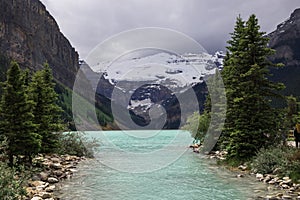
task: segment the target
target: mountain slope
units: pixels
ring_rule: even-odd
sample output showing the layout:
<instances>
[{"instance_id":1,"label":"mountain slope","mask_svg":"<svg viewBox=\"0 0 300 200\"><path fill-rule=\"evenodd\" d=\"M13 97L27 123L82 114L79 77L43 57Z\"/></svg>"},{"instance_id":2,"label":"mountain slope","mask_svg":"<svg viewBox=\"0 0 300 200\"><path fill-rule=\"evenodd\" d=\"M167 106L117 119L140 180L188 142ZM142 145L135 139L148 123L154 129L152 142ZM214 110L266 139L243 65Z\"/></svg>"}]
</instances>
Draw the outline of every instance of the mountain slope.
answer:
<instances>
[{"instance_id":1,"label":"mountain slope","mask_svg":"<svg viewBox=\"0 0 300 200\"><path fill-rule=\"evenodd\" d=\"M4 55L11 59L15 60L20 64L22 68L28 68L34 71L40 69L44 62L48 62L53 70L54 78L70 88L72 88L76 73L78 69L78 54L65 37L60 31L55 19L51 16L42 3L38 0L0 0L0 54Z\"/></svg>"},{"instance_id":2,"label":"mountain slope","mask_svg":"<svg viewBox=\"0 0 300 200\"><path fill-rule=\"evenodd\" d=\"M5 73L8 67L10 59L18 62L22 69L30 69L31 73L41 69L44 63L48 62L53 72L55 82L57 83L55 89L59 96L59 100L58 104L64 109L63 119L73 131L75 128L73 120L72 103L73 86L79 67L78 54L67 39L61 32L55 20L46 9L46 7L38 0L0 0L0 81L5 81ZM104 113L100 110L96 108L97 114L100 124L105 126L113 121L112 117ZM80 98L88 108L100 104L98 99L94 102L87 101L81 97ZM90 87L90 84L86 77L81 77L84 89ZM84 125L89 123L84 112L85 118L80 119L80 123ZM85 94L80 94L84 97Z\"/></svg>"},{"instance_id":3,"label":"mountain slope","mask_svg":"<svg viewBox=\"0 0 300 200\"><path fill-rule=\"evenodd\" d=\"M300 83L300 9L296 9L286 21L278 25L276 30L268 35L270 39L269 46L276 50L276 54L270 59L273 61L278 63L282 63L286 66L281 69L272 69L272 73L275 75L271 78L275 81L283 82L286 86L286 88L283 92L283 94L288 95L300 96L300 91L299 87Z\"/></svg>"}]
</instances>

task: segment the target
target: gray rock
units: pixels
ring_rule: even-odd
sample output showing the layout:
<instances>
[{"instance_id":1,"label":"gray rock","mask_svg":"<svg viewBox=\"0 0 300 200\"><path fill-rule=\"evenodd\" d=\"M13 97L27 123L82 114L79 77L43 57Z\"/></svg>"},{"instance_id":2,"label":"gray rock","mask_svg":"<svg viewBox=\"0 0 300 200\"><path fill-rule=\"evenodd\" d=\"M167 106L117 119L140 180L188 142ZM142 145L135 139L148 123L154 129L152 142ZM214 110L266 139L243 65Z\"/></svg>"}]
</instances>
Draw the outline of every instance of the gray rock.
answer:
<instances>
[{"instance_id":1,"label":"gray rock","mask_svg":"<svg viewBox=\"0 0 300 200\"><path fill-rule=\"evenodd\" d=\"M59 170L57 169L62 169L62 167L60 163L52 163L50 166L54 169Z\"/></svg>"},{"instance_id":2,"label":"gray rock","mask_svg":"<svg viewBox=\"0 0 300 200\"><path fill-rule=\"evenodd\" d=\"M273 179L272 180L268 182L268 184L272 184L272 185L276 183L277 181Z\"/></svg>"},{"instance_id":3,"label":"gray rock","mask_svg":"<svg viewBox=\"0 0 300 200\"><path fill-rule=\"evenodd\" d=\"M53 177L49 177L47 181L52 184L54 183L58 183L59 181L59 180Z\"/></svg>"},{"instance_id":4,"label":"gray rock","mask_svg":"<svg viewBox=\"0 0 300 200\"><path fill-rule=\"evenodd\" d=\"M53 73L55 79L61 81L66 86L73 89L74 82L78 69L79 57L77 52L71 45L67 39L60 31L59 27L53 17L47 11L44 5L40 1L32 0L18 0L16 1L1 1L0 12L0 34L1 40L0 51L2 55L10 55L10 59L15 60L24 68L28 68L34 71L39 70L40 63L44 63L46 59L52 69ZM5 2L5 7L2 3Z\"/></svg>"},{"instance_id":5,"label":"gray rock","mask_svg":"<svg viewBox=\"0 0 300 200\"><path fill-rule=\"evenodd\" d=\"M239 174L238 173L237 178L243 178L245 176L243 174Z\"/></svg>"},{"instance_id":6,"label":"gray rock","mask_svg":"<svg viewBox=\"0 0 300 200\"><path fill-rule=\"evenodd\" d=\"M263 199L272 200L276 200L281 199L275 196L267 195L269 196L267 196Z\"/></svg>"},{"instance_id":7,"label":"gray rock","mask_svg":"<svg viewBox=\"0 0 300 200\"><path fill-rule=\"evenodd\" d=\"M32 181L28 183L30 184L29 185L33 187L36 187L41 186L46 184L46 182L40 181Z\"/></svg>"},{"instance_id":8,"label":"gray rock","mask_svg":"<svg viewBox=\"0 0 300 200\"><path fill-rule=\"evenodd\" d=\"M281 172L281 168L276 168L273 172L273 174L277 174Z\"/></svg>"},{"instance_id":9,"label":"gray rock","mask_svg":"<svg viewBox=\"0 0 300 200\"><path fill-rule=\"evenodd\" d=\"M283 196L282 197L283 200L288 200L292 199L292 197L288 195L285 195Z\"/></svg>"},{"instance_id":10,"label":"gray rock","mask_svg":"<svg viewBox=\"0 0 300 200\"><path fill-rule=\"evenodd\" d=\"M247 166L243 165L241 165L237 168L243 171L247 170Z\"/></svg>"},{"instance_id":11,"label":"gray rock","mask_svg":"<svg viewBox=\"0 0 300 200\"><path fill-rule=\"evenodd\" d=\"M50 193L54 192L54 191L56 187L55 185L52 185L48 187L45 189L45 191Z\"/></svg>"},{"instance_id":12,"label":"gray rock","mask_svg":"<svg viewBox=\"0 0 300 200\"><path fill-rule=\"evenodd\" d=\"M49 174L45 172L41 172L39 175L41 181L47 181Z\"/></svg>"},{"instance_id":13,"label":"gray rock","mask_svg":"<svg viewBox=\"0 0 300 200\"><path fill-rule=\"evenodd\" d=\"M79 171L75 169L69 169L70 172L75 173Z\"/></svg>"},{"instance_id":14,"label":"gray rock","mask_svg":"<svg viewBox=\"0 0 300 200\"><path fill-rule=\"evenodd\" d=\"M64 173L60 170L57 170L53 172L54 175L58 177L62 176L63 174Z\"/></svg>"},{"instance_id":15,"label":"gray rock","mask_svg":"<svg viewBox=\"0 0 300 200\"><path fill-rule=\"evenodd\" d=\"M288 189L290 187L286 184L283 184L280 186L284 189Z\"/></svg>"},{"instance_id":16,"label":"gray rock","mask_svg":"<svg viewBox=\"0 0 300 200\"><path fill-rule=\"evenodd\" d=\"M47 192L41 192L37 195L43 199L51 198L52 196L52 194Z\"/></svg>"},{"instance_id":17,"label":"gray rock","mask_svg":"<svg viewBox=\"0 0 300 200\"><path fill-rule=\"evenodd\" d=\"M30 199L32 200L44 200L40 197L34 197L32 198Z\"/></svg>"},{"instance_id":18,"label":"gray rock","mask_svg":"<svg viewBox=\"0 0 300 200\"><path fill-rule=\"evenodd\" d=\"M61 159L59 158L54 157L50 159L52 162L56 163L60 163Z\"/></svg>"},{"instance_id":19,"label":"gray rock","mask_svg":"<svg viewBox=\"0 0 300 200\"><path fill-rule=\"evenodd\" d=\"M256 177L258 180L262 180L264 178L263 174L261 174L257 173L256 176Z\"/></svg>"}]
</instances>

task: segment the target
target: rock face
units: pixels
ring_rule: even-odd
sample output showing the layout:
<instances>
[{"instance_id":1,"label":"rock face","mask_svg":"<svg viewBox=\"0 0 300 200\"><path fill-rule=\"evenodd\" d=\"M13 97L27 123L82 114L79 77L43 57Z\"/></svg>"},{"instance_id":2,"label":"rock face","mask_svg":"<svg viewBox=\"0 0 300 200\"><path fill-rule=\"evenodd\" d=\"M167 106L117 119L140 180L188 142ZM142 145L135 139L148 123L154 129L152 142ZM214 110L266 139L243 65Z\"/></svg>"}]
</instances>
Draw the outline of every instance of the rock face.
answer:
<instances>
[{"instance_id":1,"label":"rock face","mask_svg":"<svg viewBox=\"0 0 300 200\"><path fill-rule=\"evenodd\" d=\"M282 62L287 66L295 66L295 65L299 66L300 64L300 8L294 11L291 15L289 19L282 23L278 25L276 30L273 32L269 34L270 40L269 44L271 48L275 49L276 51L275 60Z\"/></svg>"},{"instance_id":2,"label":"rock face","mask_svg":"<svg viewBox=\"0 0 300 200\"><path fill-rule=\"evenodd\" d=\"M61 32L54 18L48 12L43 4L38 0L0 0L0 54L4 55L15 60L20 64L22 68L28 68L33 71L40 69L45 62L47 61L52 69L55 79L61 82L68 87L72 88L76 73L78 69L78 54Z\"/></svg>"},{"instance_id":3,"label":"rock face","mask_svg":"<svg viewBox=\"0 0 300 200\"><path fill-rule=\"evenodd\" d=\"M274 69L273 68L271 72L275 75L271 78L275 81L283 82L286 86L286 89L282 92L286 95L300 96L300 91L298 87L300 83L300 9L296 9L291 15L289 19L282 23L278 25L276 30L268 35L270 39L269 44L270 47L276 50L276 54L270 59L277 63L282 63L286 66L281 69Z\"/></svg>"}]
</instances>

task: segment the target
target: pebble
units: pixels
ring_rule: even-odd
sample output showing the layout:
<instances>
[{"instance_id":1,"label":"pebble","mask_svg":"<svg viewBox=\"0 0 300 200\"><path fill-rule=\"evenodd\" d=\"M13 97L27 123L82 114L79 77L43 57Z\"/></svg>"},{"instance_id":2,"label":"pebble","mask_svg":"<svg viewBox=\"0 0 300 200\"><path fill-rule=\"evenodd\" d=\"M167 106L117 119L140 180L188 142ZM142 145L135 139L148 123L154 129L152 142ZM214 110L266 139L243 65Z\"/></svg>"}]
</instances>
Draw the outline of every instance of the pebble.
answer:
<instances>
[{"instance_id":1,"label":"pebble","mask_svg":"<svg viewBox=\"0 0 300 200\"><path fill-rule=\"evenodd\" d=\"M80 161L85 160L85 158L81 158L76 156L68 156L70 155L62 156L55 155L49 156L50 155L43 156L45 155L40 155L34 159L36 163L37 162L41 163L44 167L44 171L35 176L33 180L32 179L28 181L28 187L26 188L27 194L27 198L31 200L55 200L54 192L57 188L55 184L60 182L65 179L72 177L73 173L77 172L76 167Z\"/></svg>"},{"instance_id":2,"label":"pebble","mask_svg":"<svg viewBox=\"0 0 300 200\"><path fill-rule=\"evenodd\" d=\"M32 200L44 200L40 197L34 197L32 198L30 199Z\"/></svg>"},{"instance_id":3,"label":"pebble","mask_svg":"<svg viewBox=\"0 0 300 200\"><path fill-rule=\"evenodd\" d=\"M256 196L255 200L256 199L271 200L300 200L300 184L295 184L288 176L281 178L277 175L281 172L281 168L276 168L273 172L272 174L267 174L253 173L256 171L249 172L249 175L255 176L257 180L265 183L271 185L267 187L267 192L268 190L270 194L267 195L263 197L264 196ZM223 160L227 154L226 152L221 152L217 151L212 153L208 155L208 158L213 159ZM246 171L247 169L247 165L243 164L245 165L241 165L237 168L241 171ZM244 177L244 174L237 174L236 177L239 178ZM278 192L276 195L276 191ZM256 193L255 190L254 193Z\"/></svg>"}]
</instances>

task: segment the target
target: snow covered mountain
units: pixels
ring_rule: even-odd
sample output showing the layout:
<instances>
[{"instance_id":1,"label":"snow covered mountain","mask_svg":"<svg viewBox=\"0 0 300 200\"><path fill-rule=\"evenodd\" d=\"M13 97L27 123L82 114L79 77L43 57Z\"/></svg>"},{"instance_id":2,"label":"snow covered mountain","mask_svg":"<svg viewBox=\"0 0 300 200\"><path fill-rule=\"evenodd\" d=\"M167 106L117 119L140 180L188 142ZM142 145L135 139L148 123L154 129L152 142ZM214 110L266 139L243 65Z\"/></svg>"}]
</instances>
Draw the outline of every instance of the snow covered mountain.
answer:
<instances>
[{"instance_id":1,"label":"snow covered mountain","mask_svg":"<svg viewBox=\"0 0 300 200\"><path fill-rule=\"evenodd\" d=\"M194 91L199 105L199 110L196 105L198 111L203 109L206 96L208 92L205 81L209 76L214 74L216 70L222 69L224 56L223 52L216 52L214 56L207 53L196 54L188 53L179 56L163 52L152 54L144 56L140 56L121 58L113 62L102 62L92 68L98 73L93 73L85 62L81 62L81 68L98 94L110 100L112 106L118 107L118 113L124 113L129 112L136 124L143 126L147 126L152 120L149 113L155 106L163 107L166 113L156 114L157 119L167 113L167 120L164 127L168 129L171 128L178 128L182 118L180 110L180 104L177 98L179 96L190 99L191 90ZM187 112L191 113L195 112L195 102L191 100L186 102L187 109L194 108ZM121 121L123 119L115 119Z\"/></svg>"},{"instance_id":2,"label":"snow covered mountain","mask_svg":"<svg viewBox=\"0 0 300 200\"><path fill-rule=\"evenodd\" d=\"M216 52L215 56L207 53L196 54L188 53L178 56L163 52L143 57L136 57L128 59L122 59L109 63L105 62L93 67L93 70L104 75L104 78L110 81L114 86L119 81L151 81L154 83L160 84L164 83L168 80L171 80L179 86L189 85L196 82L200 82L202 78L215 73L216 68L222 69L223 65L222 65L224 56L223 52ZM176 85L172 86L176 88Z\"/></svg>"}]
</instances>

